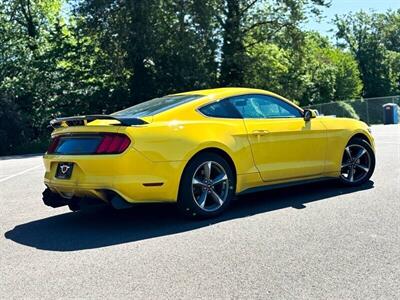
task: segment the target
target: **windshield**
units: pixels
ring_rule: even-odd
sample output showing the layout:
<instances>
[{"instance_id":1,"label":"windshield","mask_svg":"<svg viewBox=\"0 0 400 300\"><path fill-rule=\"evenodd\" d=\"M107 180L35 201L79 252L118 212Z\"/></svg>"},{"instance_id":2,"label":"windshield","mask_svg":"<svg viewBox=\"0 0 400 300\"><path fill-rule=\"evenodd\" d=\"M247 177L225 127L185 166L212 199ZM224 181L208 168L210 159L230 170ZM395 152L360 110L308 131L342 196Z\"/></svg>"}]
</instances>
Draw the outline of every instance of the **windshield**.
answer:
<instances>
[{"instance_id":1,"label":"windshield","mask_svg":"<svg viewBox=\"0 0 400 300\"><path fill-rule=\"evenodd\" d=\"M116 112L112 114L113 116L136 117L138 118L141 117L151 116L170 109L191 101L199 98L204 96L200 95L174 95L170 96L165 96L160 98L156 98L133 106L123 110Z\"/></svg>"}]
</instances>

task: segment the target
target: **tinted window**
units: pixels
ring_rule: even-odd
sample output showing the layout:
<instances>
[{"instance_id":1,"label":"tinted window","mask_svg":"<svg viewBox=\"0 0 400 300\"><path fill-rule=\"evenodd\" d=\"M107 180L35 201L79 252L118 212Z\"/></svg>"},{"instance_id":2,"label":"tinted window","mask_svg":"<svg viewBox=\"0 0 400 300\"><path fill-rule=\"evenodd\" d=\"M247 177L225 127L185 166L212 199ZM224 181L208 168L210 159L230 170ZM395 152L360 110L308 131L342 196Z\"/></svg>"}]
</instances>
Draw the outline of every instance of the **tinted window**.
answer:
<instances>
[{"instance_id":1,"label":"tinted window","mask_svg":"<svg viewBox=\"0 0 400 300\"><path fill-rule=\"evenodd\" d=\"M141 117L150 116L173 108L204 96L200 95L173 95L171 96L165 96L160 98L156 98L136 105L123 110L112 114L112 115L116 116L133 117Z\"/></svg>"},{"instance_id":2,"label":"tinted window","mask_svg":"<svg viewBox=\"0 0 400 300\"><path fill-rule=\"evenodd\" d=\"M237 110L229 101L230 100L220 100L222 101L215 102L203 107L199 109L200 112L207 116L221 118L241 118L241 116Z\"/></svg>"},{"instance_id":3,"label":"tinted window","mask_svg":"<svg viewBox=\"0 0 400 300\"><path fill-rule=\"evenodd\" d=\"M239 112L244 118L290 118L301 117L300 111L295 107L284 101L271 96L257 95L247 95L231 98L230 100L233 105Z\"/></svg>"}]
</instances>

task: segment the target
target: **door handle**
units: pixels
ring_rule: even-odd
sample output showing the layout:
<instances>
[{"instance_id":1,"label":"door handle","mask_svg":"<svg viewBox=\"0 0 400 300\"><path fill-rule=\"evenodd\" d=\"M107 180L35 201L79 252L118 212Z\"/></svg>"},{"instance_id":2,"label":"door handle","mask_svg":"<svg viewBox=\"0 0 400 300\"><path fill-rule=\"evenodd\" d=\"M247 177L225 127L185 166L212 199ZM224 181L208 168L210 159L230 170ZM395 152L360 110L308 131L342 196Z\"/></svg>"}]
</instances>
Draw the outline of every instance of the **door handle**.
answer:
<instances>
[{"instance_id":1,"label":"door handle","mask_svg":"<svg viewBox=\"0 0 400 300\"><path fill-rule=\"evenodd\" d=\"M268 134L270 132L267 130L255 130L251 133L253 133L253 135L259 135L259 136Z\"/></svg>"}]
</instances>

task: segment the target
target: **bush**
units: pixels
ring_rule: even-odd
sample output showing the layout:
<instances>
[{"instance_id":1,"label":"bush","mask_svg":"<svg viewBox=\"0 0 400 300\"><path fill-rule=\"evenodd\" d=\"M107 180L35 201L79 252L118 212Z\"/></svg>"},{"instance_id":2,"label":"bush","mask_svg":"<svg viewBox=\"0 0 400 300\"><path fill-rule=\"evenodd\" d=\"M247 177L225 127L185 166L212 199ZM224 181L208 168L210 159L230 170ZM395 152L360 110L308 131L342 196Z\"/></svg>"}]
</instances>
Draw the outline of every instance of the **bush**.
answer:
<instances>
[{"instance_id":1,"label":"bush","mask_svg":"<svg viewBox=\"0 0 400 300\"><path fill-rule=\"evenodd\" d=\"M343 117L356 119L360 119L359 116L351 105L347 103L342 101L337 101L339 102L334 102L328 103L321 105L314 105L313 108L318 110L321 115L334 115L338 117Z\"/></svg>"}]
</instances>

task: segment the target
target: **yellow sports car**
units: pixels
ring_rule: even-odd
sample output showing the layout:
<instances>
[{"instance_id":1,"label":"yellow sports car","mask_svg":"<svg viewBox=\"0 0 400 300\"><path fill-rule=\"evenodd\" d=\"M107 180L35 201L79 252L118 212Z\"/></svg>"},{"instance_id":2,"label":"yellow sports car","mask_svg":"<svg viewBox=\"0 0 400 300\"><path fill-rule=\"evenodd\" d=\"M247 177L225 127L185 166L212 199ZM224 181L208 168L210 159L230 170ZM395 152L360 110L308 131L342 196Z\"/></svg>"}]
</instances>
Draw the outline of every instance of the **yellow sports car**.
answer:
<instances>
[{"instance_id":1,"label":"yellow sports car","mask_svg":"<svg viewBox=\"0 0 400 300\"><path fill-rule=\"evenodd\" d=\"M43 194L44 204L54 207L67 205L74 211L97 202L105 202L117 209L130 207L137 203L156 202L176 202L183 213L190 216L209 217L218 215L228 207L235 195L276 187L332 178L338 178L344 185L355 186L364 183L371 177L375 166L374 141L366 124L358 120L325 116L317 116L315 111L302 109L286 99L268 91L245 88L222 88L181 93L157 98L109 115L91 115L53 119L50 124L55 128L52 134L52 140L47 152L44 156L45 172L44 182L47 187Z\"/></svg>"}]
</instances>

